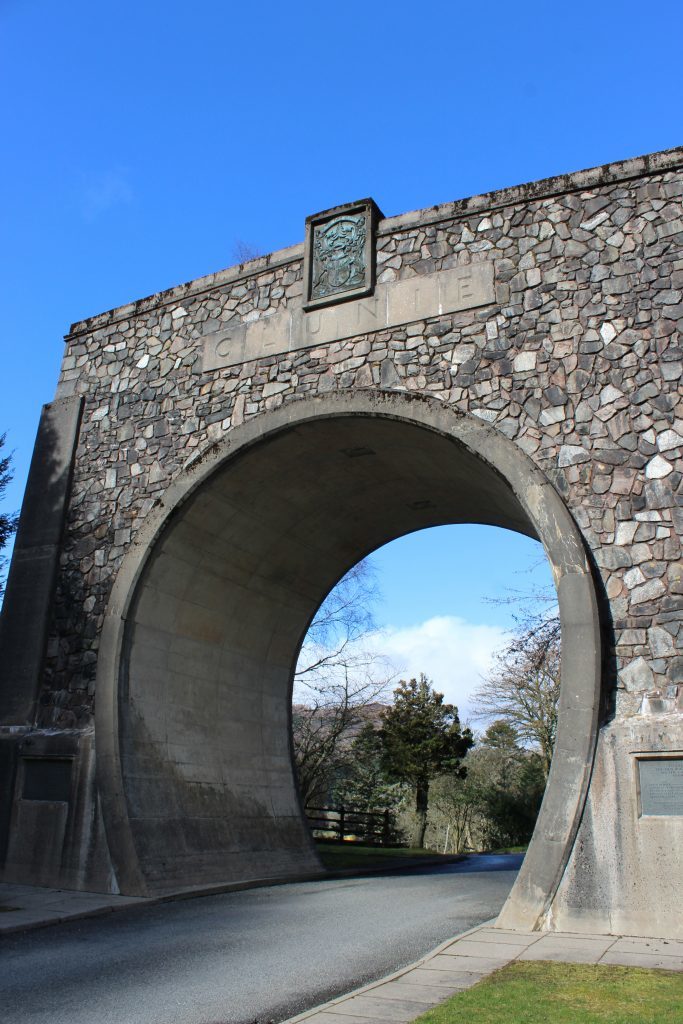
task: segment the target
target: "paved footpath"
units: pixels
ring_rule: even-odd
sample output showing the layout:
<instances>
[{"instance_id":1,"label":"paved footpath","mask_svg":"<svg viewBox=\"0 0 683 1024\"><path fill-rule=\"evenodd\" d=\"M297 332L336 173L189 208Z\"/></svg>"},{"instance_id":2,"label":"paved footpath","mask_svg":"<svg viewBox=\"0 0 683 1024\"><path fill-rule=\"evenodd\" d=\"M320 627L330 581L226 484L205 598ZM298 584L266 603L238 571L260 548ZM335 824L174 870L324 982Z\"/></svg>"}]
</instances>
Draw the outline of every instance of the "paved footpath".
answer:
<instances>
[{"instance_id":1,"label":"paved footpath","mask_svg":"<svg viewBox=\"0 0 683 1024\"><path fill-rule=\"evenodd\" d=\"M0 883L0 936L36 929L72 920L107 914L113 911L138 905L143 906L157 901L141 898L64 890L10 883Z\"/></svg>"},{"instance_id":2,"label":"paved footpath","mask_svg":"<svg viewBox=\"0 0 683 1024\"><path fill-rule=\"evenodd\" d=\"M454 994L470 987L495 970L515 960L535 960L618 965L683 971L683 942L662 939L601 935L582 935L571 933L526 933L496 928L489 924L474 929L444 944L411 966L388 977L302 1014L289 1018L285 1024L405 1024Z\"/></svg>"}]
</instances>

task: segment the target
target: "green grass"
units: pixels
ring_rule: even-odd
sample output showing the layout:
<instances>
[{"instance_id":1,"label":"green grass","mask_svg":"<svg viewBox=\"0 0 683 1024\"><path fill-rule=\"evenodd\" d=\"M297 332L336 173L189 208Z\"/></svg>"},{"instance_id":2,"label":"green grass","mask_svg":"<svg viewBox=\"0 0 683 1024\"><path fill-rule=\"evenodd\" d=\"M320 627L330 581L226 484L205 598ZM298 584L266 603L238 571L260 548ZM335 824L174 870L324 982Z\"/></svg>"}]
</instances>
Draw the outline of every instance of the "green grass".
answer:
<instances>
[{"instance_id":1,"label":"green grass","mask_svg":"<svg viewBox=\"0 0 683 1024\"><path fill-rule=\"evenodd\" d=\"M683 974L657 970L614 966L521 961L508 965L465 992L460 993L418 1018L419 1024L560 1024L680 1024L683 1019Z\"/></svg>"},{"instance_id":2,"label":"green grass","mask_svg":"<svg viewBox=\"0 0 683 1024\"><path fill-rule=\"evenodd\" d=\"M402 859L424 856L435 857L440 856L433 851L415 848L396 848L374 847L351 843L317 843L316 848L324 866L329 870L339 870L347 868L361 868L383 866L398 862Z\"/></svg>"}]
</instances>

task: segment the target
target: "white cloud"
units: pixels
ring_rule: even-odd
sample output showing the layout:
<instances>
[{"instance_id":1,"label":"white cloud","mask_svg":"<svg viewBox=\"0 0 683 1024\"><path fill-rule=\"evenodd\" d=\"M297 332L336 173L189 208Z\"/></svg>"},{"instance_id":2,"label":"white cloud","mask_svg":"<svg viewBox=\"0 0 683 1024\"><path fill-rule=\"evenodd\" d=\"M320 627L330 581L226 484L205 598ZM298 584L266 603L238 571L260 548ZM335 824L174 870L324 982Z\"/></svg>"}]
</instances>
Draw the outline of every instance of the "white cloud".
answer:
<instances>
[{"instance_id":1,"label":"white cloud","mask_svg":"<svg viewBox=\"0 0 683 1024\"><path fill-rule=\"evenodd\" d=\"M456 616L436 616L416 625L402 628L389 627L373 636L370 646L389 657L401 678L418 678L423 671L432 681L436 690L444 693L446 701L457 705L463 722L470 717L469 698L491 666L494 652L504 646L508 638L503 628L470 623Z\"/></svg>"}]
</instances>

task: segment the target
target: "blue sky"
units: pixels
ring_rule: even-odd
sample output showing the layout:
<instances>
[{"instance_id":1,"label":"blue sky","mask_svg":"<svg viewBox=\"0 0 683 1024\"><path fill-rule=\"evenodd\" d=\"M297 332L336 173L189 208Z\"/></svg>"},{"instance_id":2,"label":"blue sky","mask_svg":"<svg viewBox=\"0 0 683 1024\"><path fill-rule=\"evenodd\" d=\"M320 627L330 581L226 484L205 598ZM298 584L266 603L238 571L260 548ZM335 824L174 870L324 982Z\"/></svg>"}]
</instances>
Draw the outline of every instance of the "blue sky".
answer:
<instances>
[{"instance_id":1,"label":"blue sky","mask_svg":"<svg viewBox=\"0 0 683 1024\"><path fill-rule=\"evenodd\" d=\"M0 94L3 98L5 157L0 163L3 203L1 428L15 454L16 477L6 501L10 508L19 506L41 405L53 397L64 336L71 322L232 264L240 242L266 253L301 240L306 215L370 194L388 215L681 144L681 59L683 6L666 0L653 7L633 2L488 4L440 3L230 4L213 0L197 3L119 0L116 5L70 0L1 0L0 5ZM489 554L487 571L470 578L441 575L425 597L431 613L480 616L479 605L462 599L482 577L494 580L499 554ZM384 557L384 593L393 594L397 574ZM427 610L408 612L398 596L394 615L398 624ZM426 539L426 552L443 549L443 541Z\"/></svg>"}]
</instances>

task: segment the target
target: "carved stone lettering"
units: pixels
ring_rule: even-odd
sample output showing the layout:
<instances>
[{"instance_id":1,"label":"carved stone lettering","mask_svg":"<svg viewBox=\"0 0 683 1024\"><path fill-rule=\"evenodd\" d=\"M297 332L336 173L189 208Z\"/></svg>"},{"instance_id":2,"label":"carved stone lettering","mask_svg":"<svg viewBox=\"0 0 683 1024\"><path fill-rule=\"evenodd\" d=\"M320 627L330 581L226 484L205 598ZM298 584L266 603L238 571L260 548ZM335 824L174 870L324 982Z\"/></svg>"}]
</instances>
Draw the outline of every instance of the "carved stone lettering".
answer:
<instances>
[{"instance_id":1,"label":"carved stone lettering","mask_svg":"<svg viewBox=\"0 0 683 1024\"><path fill-rule=\"evenodd\" d=\"M377 285L374 294L357 300L304 312L300 305L288 311L207 335L204 340L203 361L195 366L197 370L209 371L270 355L281 354L432 317L489 304L495 301L493 266L489 263L478 263L416 278Z\"/></svg>"},{"instance_id":2,"label":"carved stone lettering","mask_svg":"<svg viewBox=\"0 0 683 1024\"><path fill-rule=\"evenodd\" d=\"M245 358L244 354L246 333L246 325L240 325L228 331L220 331L206 336L204 343L205 356L208 351L213 350L213 356L216 366L227 365L234 365L243 362Z\"/></svg>"}]
</instances>

